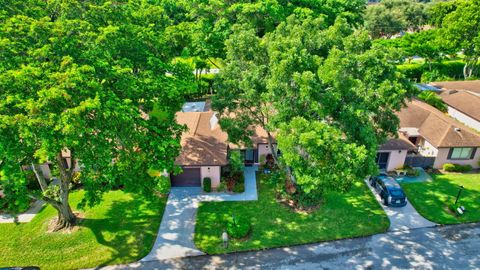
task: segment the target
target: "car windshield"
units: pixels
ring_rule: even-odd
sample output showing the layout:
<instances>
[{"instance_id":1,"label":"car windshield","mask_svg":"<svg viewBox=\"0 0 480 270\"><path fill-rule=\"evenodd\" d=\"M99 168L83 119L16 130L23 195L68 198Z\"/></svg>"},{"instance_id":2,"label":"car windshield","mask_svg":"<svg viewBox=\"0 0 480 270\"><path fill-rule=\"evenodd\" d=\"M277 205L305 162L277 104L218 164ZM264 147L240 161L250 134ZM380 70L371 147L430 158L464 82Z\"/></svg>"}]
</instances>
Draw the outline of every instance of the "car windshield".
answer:
<instances>
[{"instance_id":1,"label":"car windshield","mask_svg":"<svg viewBox=\"0 0 480 270\"><path fill-rule=\"evenodd\" d=\"M392 189L394 190L390 190L391 195L394 196L404 196L403 191L399 189Z\"/></svg>"}]
</instances>

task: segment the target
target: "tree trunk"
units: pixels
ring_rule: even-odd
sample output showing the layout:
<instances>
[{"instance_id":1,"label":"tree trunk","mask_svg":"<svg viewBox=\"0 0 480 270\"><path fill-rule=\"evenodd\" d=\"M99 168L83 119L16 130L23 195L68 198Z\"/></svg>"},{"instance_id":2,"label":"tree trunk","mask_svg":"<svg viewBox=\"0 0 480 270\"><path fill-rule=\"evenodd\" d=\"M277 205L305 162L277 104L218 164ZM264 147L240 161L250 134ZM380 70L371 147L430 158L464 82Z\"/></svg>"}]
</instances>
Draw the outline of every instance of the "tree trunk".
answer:
<instances>
[{"instance_id":1,"label":"tree trunk","mask_svg":"<svg viewBox=\"0 0 480 270\"><path fill-rule=\"evenodd\" d=\"M56 231L66 228L70 228L76 225L76 218L69 204L69 200L70 184L73 177L74 161L72 151L72 163L70 168L65 168L63 158L61 153L58 154L56 160L60 173L59 177L60 179L59 183L51 183L49 186L40 168L40 165L32 163L32 169L42 190L43 195L41 199L52 206L57 210L58 218L53 230ZM59 193L52 196L47 196L47 191L52 185L59 185Z\"/></svg>"},{"instance_id":2,"label":"tree trunk","mask_svg":"<svg viewBox=\"0 0 480 270\"><path fill-rule=\"evenodd\" d=\"M467 73L468 67L468 61L466 61L464 66L463 71L464 79L466 80L468 77L468 71Z\"/></svg>"},{"instance_id":3,"label":"tree trunk","mask_svg":"<svg viewBox=\"0 0 480 270\"><path fill-rule=\"evenodd\" d=\"M53 231L57 231L66 228L70 228L76 225L76 217L74 214L67 200L67 201L57 202L54 206L53 204L54 207L57 211L58 217L54 229L53 227Z\"/></svg>"},{"instance_id":4,"label":"tree trunk","mask_svg":"<svg viewBox=\"0 0 480 270\"><path fill-rule=\"evenodd\" d=\"M286 166L285 167L285 171L286 169L287 176L285 180L285 190L290 194L296 193L295 180L290 167ZM282 167L279 161L278 154L276 150L273 146L273 138L270 132L268 131L267 130L268 144L272 152L272 155L276 164L281 168Z\"/></svg>"}]
</instances>

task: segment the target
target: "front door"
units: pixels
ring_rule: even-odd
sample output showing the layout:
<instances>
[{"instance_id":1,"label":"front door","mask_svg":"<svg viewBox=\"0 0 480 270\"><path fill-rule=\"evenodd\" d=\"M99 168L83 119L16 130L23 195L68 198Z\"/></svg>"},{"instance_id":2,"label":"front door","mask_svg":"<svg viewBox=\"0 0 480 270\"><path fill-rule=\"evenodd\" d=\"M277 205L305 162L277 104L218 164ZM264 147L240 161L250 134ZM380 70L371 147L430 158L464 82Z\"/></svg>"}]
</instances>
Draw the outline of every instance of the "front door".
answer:
<instances>
[{"instance_id":1,"label":"front door","mask_svg":"<svg viewBox=\"0 0 480 270\"><path fill-rule=\"evenodd\" d=\"M379 152L381 153L377 153L376 160L377 166L378 164L379 169L386 169L388 164L389 156L390 153L388 152Z\"/></svg>"},{"instance_id":2,"label":"front door","mask_svg":"<svg viewBox=\"0 0 480 270\"><path fill-rule=\"evenodd\" d=\"M244 160L246 164L250 164L254 163L254 150L252 149L248 149L244 151L246 152L245 153Z\"/></svg>"}]
</instances>

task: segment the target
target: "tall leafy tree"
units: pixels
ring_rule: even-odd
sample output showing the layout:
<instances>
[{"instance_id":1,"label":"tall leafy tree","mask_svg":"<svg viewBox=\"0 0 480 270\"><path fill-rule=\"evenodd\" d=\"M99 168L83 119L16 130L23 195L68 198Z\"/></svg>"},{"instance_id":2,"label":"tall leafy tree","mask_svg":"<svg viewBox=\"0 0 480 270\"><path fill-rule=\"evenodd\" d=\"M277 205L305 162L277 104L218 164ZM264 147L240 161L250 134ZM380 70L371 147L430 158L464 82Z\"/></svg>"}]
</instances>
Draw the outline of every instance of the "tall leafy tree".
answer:
<instances>
[{"instance_id":1,"label":"tall leafy tree","mask_svg":"<svg viewBox=\"0 0 480 270\"><path fill-rule=\"evenodd\" d=\"M272 57L269 66L271 70L269 84L274 107L277 112L280 134L297 134L294 140L279 137L279 147L282 151L286 165L291 167L301 189L305 192L314 195L322 193L324 189L334 187L342 190L355 179L360 179L376 171L375 156L378 145L384 142L388 136L395 136L398 124L398 120L394 113L401 108L405 98L411 96L413 90L408 83L396 70L388 55L380 50L371 47L371 43L366 31L354 31L341 17L333 26L326 28L317 19L291 17L268 37ZM333 155L337 151L344 151L344 162L338 162L339 156ZM341 137L335 140L328 140L325 133L331 133ZM333 181L326 186L327 181ZM296 163L301 160L301 164Z\"/></svg>"},{"instance_id":2,"label":"tall leafy tree","mask_svg":"<svg viewBox=\"0 0 480 270\"><path fill-rule=\"evenodd\" d=\"M400 109L405 98L410 97L413 91L406 80L398 73L388 54L371 46L370 39L365 31L355 31L345 18L340 18L332 25L323 17L306 13L290 16L273 31L261 38L256 37L253 29L237 28L238 32L227 45L228 51L225 71L220 76L219 90L214 102L223 114L221 125L229 132L229 138L248 140L248 126L262 124L260 116L268 115L267 124L263 125L272 134L278 133L277 138L282 155L279 163L287 172L287 188L290 181L295 181L300 192L312 196L321 196L325 189L345 189L354 181L376 171L375 154L379 144L385 141L388 136L395 136L398 122L394 112ZM248 114L232 114L240 108Z\"/></svg>"},{"instance_id":3,"label":"tall leafy tree","mask_svg":"<svg viewBox=\"0 0 480 270\"><path fill-rule=\"evenodd\" d=\"M443 32L446 42L450 42L452 46L462 51L465 57L464 75L465 79L475 75L478 73L478 62L480 58L480 1L478 0L467 1L459 0L457 3L457 8L446 16L443 21L442 26Z\"/></svg>"},{"instance_id":4,"label":"tall leafy tree","mask_svg":"<svg viewBox=\"0 0 480 270\"><path fill-rule=\"evenodd\" d=\"M147 172L150 168L172 171L174 167L174 160L180 149L179 139L183 128L175 123L174 116L184 100L184 96L193 90L193 75L190 69L170 64L174 52L163 34L171 22L161 6L149 1L125 1L121 3L104 1L48 1L44 16L30 16L26 13L4 17L0 25L0 150L0 158L3 162L1 180L16 187L11 190L21 196L27 195L22 168L31 164L41 188L41 193L29 194L47 202L58 211L57 229L72 226L77 221L69 205L69 195L75 167L81 167L81 181L86 192L83 204L93 205L101 200L102 193L122 184L127 190L153 194L165 179L150 177ZM58 182L46 180L39 171L38 164L50 162ZM37 9L33 0L26 8ZM65 153L69 153L70 159L65 159Z\"/></svg>"},{"instance_id":5,"label":"tall leafy tree","mask_svg":"<svg viewBox=\"0 0 480 270\"><path fill-rule=\"evenodd\" d=\"M303 0L296 1L278 0L263 0L247 1L243 0L223 1L216 0L196 1L185 0L177 2L183 9L188 11L187 17L190 21L192 25L192 42L190 48L194 55L203 57L205 60L209 57L216 57L225 58L226 54L226 50L224 44L232 32L232 26L235 24L245 24L252 28L256 33L260 37L272 31L283 21L292 14L296 14L306 12L313 12L317 17L321 14L326 17L327 21L332 24L337 16L343 16L352 24L359 25L363 22L362 14L367 2L363 0L343 0L339 1L321 0L317 1Z\"/></svg>"},{"instance_id":6,"label":"tall leafy tree","mask_svg":"<svg viewBox=\"0 0 480 270\"><path fill-rule=\"evenodd\" d=\"M425 4L415 0L385 0L377 4L368 6L368 7L365 13L365 25L366 27L374 38L383 37L389 37L400 32L409 30L416 31L420 30L428 21L428 15Z\"/></svg>"}]
</instances>

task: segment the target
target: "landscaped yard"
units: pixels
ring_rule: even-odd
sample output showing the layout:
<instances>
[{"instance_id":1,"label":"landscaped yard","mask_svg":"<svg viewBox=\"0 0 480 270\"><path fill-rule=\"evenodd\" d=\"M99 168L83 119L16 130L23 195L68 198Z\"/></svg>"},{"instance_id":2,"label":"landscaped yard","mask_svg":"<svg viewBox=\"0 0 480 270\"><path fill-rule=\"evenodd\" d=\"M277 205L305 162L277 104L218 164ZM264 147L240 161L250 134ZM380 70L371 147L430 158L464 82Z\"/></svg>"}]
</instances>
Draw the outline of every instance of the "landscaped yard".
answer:
<instances>
[{"instance_id":1,"label":"landscaped yard","mask_svg":"<svg viewBox=\"0 0 480 270\"><path fill-rule=\"evenodd\" d=\"M43 269L74 269L92 267L100 265L133 262L147 255L154 243L161 218L165 205L166 199L149 199L135 195L128 194L121 191L113 191L106 194L102 203L95 207L86 209L77 230L70 233L46 233L49 221L56 216L55 210L49 206L45 208L29 223L17 225L13 224L0 224L0 240L1 246L0 267L9 266L39 266ZM71 205L75 207L82 197L82 191L76 191L71 196Z\"/></svg>"},{"instance_id":2,"label":"landscaped yard","mask_svg":"<svg viewBox=\"0 0 480 270\"><path fill-rule=\"evenodd\" d=\"M411 183L405 183L401 185L407 195L408 199L421 215L433 222L441 224L453 224L480 221L480 174L433 174L433 182ZM456 196L461 185L465 188L462 192L458 205L464 205L467 211L463 216L457 216L451 213L448 209L448 205L454 204Z\"/></svg>"},{"instance_id":3,"label":"landscaped yard","mask_svg":"<svg viewBox=\"0 0 480 270\"><path fill-rule=\"evenodd\" d=\"M195 245L205 252L212 254L244 250L252 250L308 243L345 238L364 236L386 231L389 226L388 218L363 181L358 182L347 194L332 192L326 195L325 203L317 210L310 214L296 213L276 201L273 185L260 176L259 186L259 200L248 202L210 202L201 204L198 210L195 238ZM227 250L222 247L221 235L226 221L232 214L244 217L250 220L252 224L252 229L249 239L232 241Z\"/></svg>"}]
</instances>

